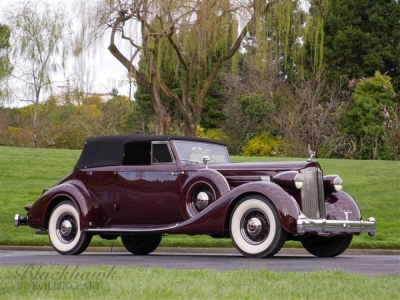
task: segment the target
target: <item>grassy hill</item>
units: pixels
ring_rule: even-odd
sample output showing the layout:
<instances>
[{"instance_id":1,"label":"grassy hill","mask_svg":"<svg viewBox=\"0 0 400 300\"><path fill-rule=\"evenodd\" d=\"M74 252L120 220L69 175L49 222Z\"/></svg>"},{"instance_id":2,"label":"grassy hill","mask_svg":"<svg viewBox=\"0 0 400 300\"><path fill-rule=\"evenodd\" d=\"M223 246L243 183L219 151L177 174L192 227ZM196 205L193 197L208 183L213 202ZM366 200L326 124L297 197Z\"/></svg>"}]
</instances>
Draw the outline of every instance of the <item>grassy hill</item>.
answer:
<instances>
[{"instance_id":1,"label":"grassy hill","mask_svg":"<svg viewBox=\"0 0 400 300\"><path fill-rule=\"evenodd\" d=\"M34 231L28 227L13 228L13 219L16 212L24 216L24 206L29 203L33 203L45 188L53 185L73 168L81 152L76 150L17 148L0 146L0 244L25 245L49 245L48 236L36 235ZM400 249L400 162L390 161L369 161L329 159L317 159L320 163L325 174L339 174L344 182L344 190L354 197L358 203L365 219L371 216L375 217L377 222L377 235L371 238L366 233L353 238L352 248L375 248ZM194 236L171 235L164 237L161 246L231 247L233 243L228 239L221 240L202 236ZM285 158L247 157L232 157L233 162L254 161L270 161L289 160ZM120 240L112 241L106 241L99 238L93 238L91 245L121 246ZM299 243L290 242L285 245L291 247L301 246ZM291 158L290 160L300 160Z\"/></svg>"}]
</instances>

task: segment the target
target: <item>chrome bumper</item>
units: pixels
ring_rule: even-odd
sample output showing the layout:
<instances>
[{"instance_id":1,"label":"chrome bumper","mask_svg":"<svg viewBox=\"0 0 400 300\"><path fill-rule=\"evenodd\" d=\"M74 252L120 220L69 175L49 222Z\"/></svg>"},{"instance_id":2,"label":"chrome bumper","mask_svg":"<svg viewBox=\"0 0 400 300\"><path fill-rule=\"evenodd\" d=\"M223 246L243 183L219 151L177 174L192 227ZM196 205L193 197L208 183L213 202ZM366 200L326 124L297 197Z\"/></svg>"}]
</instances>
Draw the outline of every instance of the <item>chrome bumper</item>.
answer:
<instances>
[{"instance_id":1,"label":"chrome bumper","mask_svg":"<svg viewBox=\"0 0 400 300\"><path fill-rule=\"evenodd\" d=\"M297 222L297 233L300 235L310 232L329 233L358 233L367 232L371 236L375 235L376 229L375 219L371 217L366 221L335 220L317 219L309 219L303 214L298 217Z\"/></svg>"}]
</instances>

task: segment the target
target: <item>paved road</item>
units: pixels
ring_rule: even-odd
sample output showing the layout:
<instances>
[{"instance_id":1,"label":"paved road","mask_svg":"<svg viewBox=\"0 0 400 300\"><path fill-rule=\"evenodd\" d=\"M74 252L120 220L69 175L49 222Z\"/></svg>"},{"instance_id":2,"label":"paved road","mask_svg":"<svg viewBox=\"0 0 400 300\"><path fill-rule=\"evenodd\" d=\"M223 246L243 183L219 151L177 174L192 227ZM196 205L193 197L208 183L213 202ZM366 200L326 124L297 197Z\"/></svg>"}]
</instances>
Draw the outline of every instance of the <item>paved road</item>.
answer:
<instances>
[{"instance_id":1,"label":"paved road","mask_svg":"<svg viewBox=\"0 0 400 300\"><path fill-rule=\"evenodd\" d=\"M201 268L217 270L225 270L246 268L249 269L256 269L265 268L277 271L293 271L306 272L318 270L345 270L351 273L375 276L380 275L400 275L400 255L343 255L333 258L317 258L310 255L302 254L279 254L272 258L264 259L255 259L247 258L235 253L165 253L159 252L144 256L135 256L128 253L114 252L85 252L78 256L66 256L60 255L54 251L28 251L0 250L0 265L6 266L19 265L77 265L81 266L98 265L143 267L149 268L152 267L175 268L190 269Z\"/></svg>"}]
</instances>

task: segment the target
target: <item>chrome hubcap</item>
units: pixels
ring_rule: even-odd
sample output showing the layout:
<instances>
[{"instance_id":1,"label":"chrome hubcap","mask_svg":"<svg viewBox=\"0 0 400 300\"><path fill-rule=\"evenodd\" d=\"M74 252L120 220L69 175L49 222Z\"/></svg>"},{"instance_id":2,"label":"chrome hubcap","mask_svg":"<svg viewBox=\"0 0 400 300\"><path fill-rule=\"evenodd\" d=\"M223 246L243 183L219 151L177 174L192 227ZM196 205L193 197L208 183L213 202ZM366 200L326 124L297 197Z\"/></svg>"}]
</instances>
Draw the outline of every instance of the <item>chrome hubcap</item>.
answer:
<instances>
[{"instance_id":1,"label":"chrome hubcap","mask_svg":"<svg viewBox=\"0 0 400 300\"><path fill-rule=\"evenodd\" d=\"M60 227L60 231L62 235L67 236L71 233L72 229L72 225L70 221L68 220L64 220L61 225Z\"/></svg>"},{"instance_id":2,"label":"chrome hubcap","mask_svg":"<svg viewBox=\"0 0 400 300\"><path fill-rule=\"evenodd\" d=\"M62 243L67 244L71 243L76 237L78 233L78 225L73 215L72 215L68 213L62 215L58 218L56 230L56 234L58 238Z\"/></svg>"},{"instance_id":3,"label":"chrome hubcap","mask_svg":"<svg viewBox=\"0 0 400 300\"><path fill-rule=\"evenodd\" d=\"M204 192L201 192L197 195L195 203L196 207L198 210L202 210L207 207L210 199L209 198L208 194Z\"/></svg>"},{"instance_id":4,"label":"chrome hubcap","mask_svg":"<svg viewBox=\"0 0 400 300\"><path fill-rule=\"evenodd\" d=\"M247 230L251 236L256 236L260 233L262 229L262 225L261 221L257 218L252 218L248 221L247 226Z\"/></svg>"},{"instance_id":5,"label":"chrome hubcap","mask_svg":"<svg viewBox=\"0 0 400 300\"><path fill-rule=\"evenodd\" d=\"M255 245L261 244L263 242L267 239L269 235L270 227L269 221L267 217L264 212L258 209L250 209L242 216L240 224L240 228L242 237L250 244Z\"/></svg>"}]
</instances>

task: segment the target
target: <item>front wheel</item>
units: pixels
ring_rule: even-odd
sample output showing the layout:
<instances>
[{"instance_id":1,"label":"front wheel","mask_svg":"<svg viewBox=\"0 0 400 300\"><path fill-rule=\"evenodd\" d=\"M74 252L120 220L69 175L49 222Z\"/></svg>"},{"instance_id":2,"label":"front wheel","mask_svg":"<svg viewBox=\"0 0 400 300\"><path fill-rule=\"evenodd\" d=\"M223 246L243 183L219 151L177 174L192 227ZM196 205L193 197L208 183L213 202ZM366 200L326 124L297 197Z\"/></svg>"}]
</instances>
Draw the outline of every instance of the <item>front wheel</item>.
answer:
<instances>
[{"instance_id":1,"label":"front wheel","mask_svg":"<svg viewBox=\"0 0 400 300\"><path fill-rule=\"evenodd\" d=\"M65 255L77 255L83 252L89 244L91 240L91 234L80 231L79 213L74 204L70 201L63 201L56 206L52 212L50 217L48 229L49 237L51 243L54 249L59 253Z\"/></svg>"},{"instance_id":2,"label":"front wheel","mask_svg":"<svg viewBox=\"0 0 400 300\"><path fill-rule=\"evenodd\" d=\"M122 235L121 238L123 244L126 249L133 254L138 255L146 255L154 251L158 247L160 243L162 238L162 234L153 234L151 235Z\"/></svg>"},{"instance_id":3,"label":"front wheel","mask_svg":"<svg viewBox=\"0 0 400 300\"><path fill-rule=\"evenodd\" d=\"M353 236L349 234L347 235L340 235L329 237L325 237L314 235L308 237L304 237L301 242L303 246L309 253L318 257L332 257L337 256L344 252L349 246L352 240Z\"/></svg>"},{"instance_id":4,"label":"front wheel","mask_svg":"<svg viewBox=\"0 0 400 300\"><path fill-rule=\"evenodd\" d=\"M230 223L230 233L233 242L238 251L247 257L271 257L281 249L286 239L286 233L282 228L277 210L269 200L260 195L251 195L242 199L235 207L231 216Z\"/></svg>"}]
</instances>

